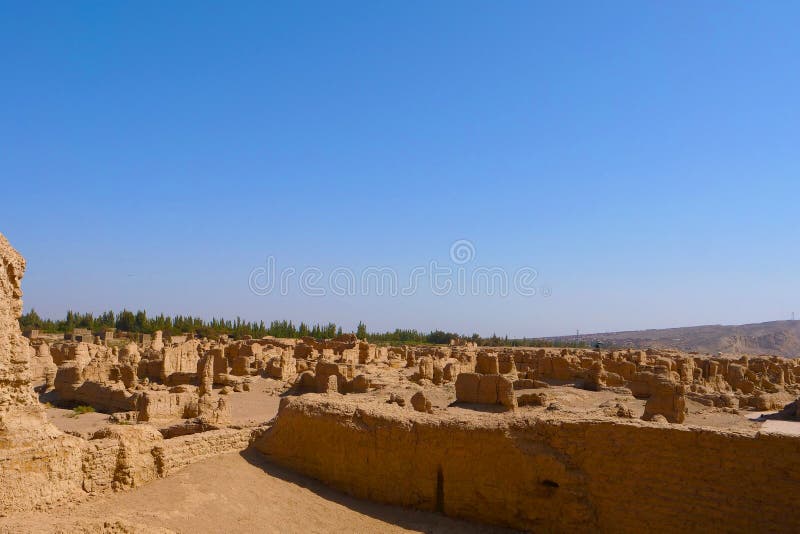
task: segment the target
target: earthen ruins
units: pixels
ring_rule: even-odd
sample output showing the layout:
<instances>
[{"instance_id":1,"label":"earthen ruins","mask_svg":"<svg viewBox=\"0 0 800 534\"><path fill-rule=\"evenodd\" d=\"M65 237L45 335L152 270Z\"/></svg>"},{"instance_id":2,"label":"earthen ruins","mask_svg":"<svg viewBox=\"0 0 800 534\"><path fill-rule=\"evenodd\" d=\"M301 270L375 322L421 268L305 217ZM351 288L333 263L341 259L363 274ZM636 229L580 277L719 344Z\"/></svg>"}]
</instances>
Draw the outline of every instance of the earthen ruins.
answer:
<instances>
[{"instance_id":1,"label":"earthen ruins","mask_svg":"<svg viewBox=\"0 0 800 534\"><path fill-rule=\"evenodd\" d=\"M87 339L83 332L63 341L23 335L18 326L25 260L0 236L0 531L154 531L160 525L90 518L80 526L70 507L127 492L133 493L205 460L224 458L226 453L256 454L269 464L318 480L336 490L359 499L442 514L492 528L544 531L664 532L668 531L797 532L800 522L795 496L800 480L800 360L760 355L731 357L664 350L611 350L479 347L469 342L444 346L379 346L350 334L327 340L278 338L218 340L156 334L145 341L123 338Z\"/></svg>"}]
</instances>

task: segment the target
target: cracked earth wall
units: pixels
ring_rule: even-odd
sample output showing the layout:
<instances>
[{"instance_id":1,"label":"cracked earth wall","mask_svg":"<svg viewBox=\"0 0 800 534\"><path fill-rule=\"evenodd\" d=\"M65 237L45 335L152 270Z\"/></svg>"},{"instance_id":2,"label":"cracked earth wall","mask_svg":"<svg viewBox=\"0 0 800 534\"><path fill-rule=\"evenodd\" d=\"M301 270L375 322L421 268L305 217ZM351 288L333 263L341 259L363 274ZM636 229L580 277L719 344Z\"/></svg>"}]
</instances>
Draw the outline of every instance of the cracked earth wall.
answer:
<instances>
[{"instance_id":1,"label":"cracked earth wall","mask_svg":"<svg viewBox=\"0 0 800 534\"><path fill-rule=\"evenodd\" d=\"M706 428L634 421L619 422L493 414L423 414L388 405L368 405L329 396L308 395L285 401L276 422L254 445L271 460L317 479L357 497L427 510L439 510L448 515L526 530L569 531L592 529L606 532L679 531L715 530L721 523L731 532L760 531L767 525L774 532L795 532L800 522L800 510L796 505L796 489L800 483L800 437L749 432L723 432Z\"/></svg>"},{"instance_id":2,"label":"cracked earth wall","mask_svg":"<svg viewBox=\"0 0 800 534\"><path fill-rule=\"evenodd\" d=\"M0 514L8 510L55 502L67 494L80 489L80 478L75 475L81 471L81 439L61 433L49 422L32 389L29 368L29 348L27 340L21 334L18 322L22 307L20 282L25 270L25 260L11 246L4 236L0 233Z\"/></svg>"},{"instance_id":3,"label":"cracked earth wall","mask_svg":"<svg viewBox=\"0 0 800 534\"><path fill-rule=\"evenodd\" d=\"M50 423L32 388L29 367L30 352L28 342L21 334L18 322L22 307L20 282L24 273L25 261L0 233L0 517L14 511L41 508L108 490L120 490L138 486L158 477L163 477L182 467L217 454L242 450L248 446L256 429L225 429L166 439L154 428L148 425L112 425L94 440L86 440L60 432Z\"/></svg>"}]
</instances>

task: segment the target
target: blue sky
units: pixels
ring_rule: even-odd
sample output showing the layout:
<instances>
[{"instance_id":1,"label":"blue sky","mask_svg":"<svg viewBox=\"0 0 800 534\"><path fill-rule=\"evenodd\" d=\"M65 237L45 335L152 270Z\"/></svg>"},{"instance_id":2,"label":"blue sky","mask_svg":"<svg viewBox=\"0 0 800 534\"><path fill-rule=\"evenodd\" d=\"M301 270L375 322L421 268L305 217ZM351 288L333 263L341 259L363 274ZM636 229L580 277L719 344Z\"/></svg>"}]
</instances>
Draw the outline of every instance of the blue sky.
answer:
<instances>
[{"instance_id":1,"label":"blue sky","mask_svg":"<svg viewBox=\"0 0 800 534\"><path fill-rule=\"evenodd\" d=\"M25 306L48 316L61 316L69 308L84 311L124 308L195 315L336 322L351 327L363 319L371 330L401 327L524 336L783 319L800 309L800 286L797 282L800 121L800 7L794 2L438 2L234 2L0 2L0 181L3 193L0 229L26 257ZM287 294L256 295L249 288L250 273L274 256L278 269L316 267L325 275L342 266L358 275L370 266L390 268L405 280L413 268L435 261L453 267L449 246L460 238L471 241L476 255L464 268L499 267L509 274L526 265L538 271L535 296L474 294L437 296L424 286L410 296L356 295L312 297L292 286Z\"/></svg>"}]
</instances>

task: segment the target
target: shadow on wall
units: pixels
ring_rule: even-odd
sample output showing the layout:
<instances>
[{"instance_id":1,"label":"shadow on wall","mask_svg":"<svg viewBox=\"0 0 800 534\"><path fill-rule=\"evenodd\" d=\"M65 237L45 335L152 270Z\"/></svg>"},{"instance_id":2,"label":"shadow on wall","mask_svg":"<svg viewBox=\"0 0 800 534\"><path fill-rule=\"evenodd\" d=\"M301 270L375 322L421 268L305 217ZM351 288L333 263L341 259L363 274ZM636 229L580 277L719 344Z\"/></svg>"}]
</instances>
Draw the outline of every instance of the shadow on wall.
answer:
<instances>
[{"instance_id":1,"label":"shadow on wall","mask_svg":"<svg viewBox=\"0 0 800 534\"><path fill-rule=\"evenodd\" d=\"M248 463L261 469L266 475L286 481L308 490L322 498L369 517L411 530L431 532L450 532L455 525L458 533L515 532L517 531L494 526L480 525L452 518L439 514L377 503L352 497L334 489L317 480L297 473L268 461L259 451L251 447L239 453ZM431 528L431 520L439 516L441 519L441 526L434 521L434 528Z\"/></svg>"}]
</instances>

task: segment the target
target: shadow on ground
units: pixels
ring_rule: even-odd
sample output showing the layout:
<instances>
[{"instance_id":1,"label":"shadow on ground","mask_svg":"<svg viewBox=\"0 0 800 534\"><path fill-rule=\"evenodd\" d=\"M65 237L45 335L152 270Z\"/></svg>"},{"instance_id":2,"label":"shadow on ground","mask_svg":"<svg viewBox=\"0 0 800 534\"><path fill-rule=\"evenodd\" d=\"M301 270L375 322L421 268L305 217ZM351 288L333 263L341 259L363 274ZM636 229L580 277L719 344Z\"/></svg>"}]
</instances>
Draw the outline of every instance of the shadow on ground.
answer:
<instances>
[{"instance_id":1,"label":"shadow on ground","mask_svg":"<svg viewBox=\"0 0 800 534\"><path fill-rule=\"evenodd\" d=\"M241 452L240 455L250 464L259 468L267 475L296 485L312 492L323 499L339 504L361 514L414 531L430 533L511 533L516 531L488 525L477 524L445 516L439 513L429 512L357 499L327 486L319 481L292 471L271 462L258 451L252 447Z\"/></svg>"}]
</instances>

